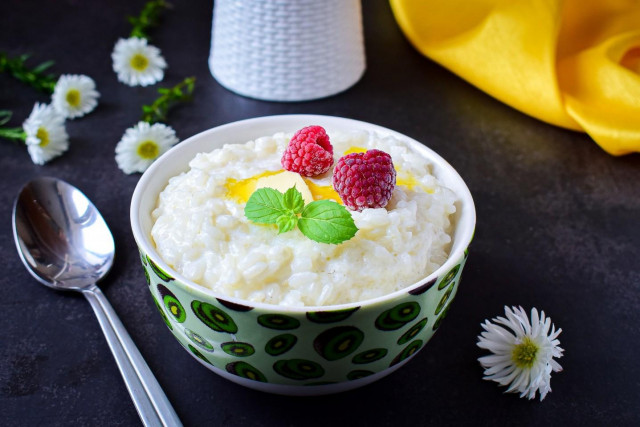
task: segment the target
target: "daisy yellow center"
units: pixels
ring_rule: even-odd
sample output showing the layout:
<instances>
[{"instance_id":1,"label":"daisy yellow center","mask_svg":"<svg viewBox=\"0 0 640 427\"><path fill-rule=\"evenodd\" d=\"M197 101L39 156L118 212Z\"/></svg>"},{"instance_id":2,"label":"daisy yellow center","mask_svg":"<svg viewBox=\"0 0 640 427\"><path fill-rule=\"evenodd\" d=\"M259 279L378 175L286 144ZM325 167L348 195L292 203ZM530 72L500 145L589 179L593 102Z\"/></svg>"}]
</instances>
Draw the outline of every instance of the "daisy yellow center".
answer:
<instances>
[{"instance_id":1,"label":"daisy yellow center","mask_svg":"<svg viewBox=\"0 0 640 427\"><path fill-rule=\"evenodd\" d=\"M144 71L148 66L149 65L149 61L147 57L141 54L135 54L131 59L130 63L131 67L138 71Z\"/></svg>"},{"instance_id":2,"label":"daisy yellow center","mask_svg":"<svg viewBox=\"0 0 640 427\"><path fill-rule=\"evenodd\" d=\"M37 131L36 136L40 141L39 145L42 147L46 147L49 143L50 142L49 135L48 131L43 127L39 127Z\"/></svg>"},{"instance_id":3,"label":"daisy yellow center","mask_svg":"<svg viewBox=\"0 0 640 427\"><path fill-rule=\"evenodd\" d=\"M66 100L69 105L73 107L77 107L80 105L81 97L79 90L75 89L72 89L67 92L66 96Z\"/></svg>"},{"instance_id":4,"label":"daisy yellow center","mask_svg":"<svg viewBox=\"0 0 640 427\"><path fill-rule=\"evenodd\" d=\"M144 142L143 142L138 146L137 153L141 158L146 159L154 159L158 156L159 152L159 146L153 141L149 140Z\"/></svg>"},{"instance_id":5,"label":"daisy yellow center","mask_svg":"<svg viewBox=\"0 0 640 427\"><path fill-rule=\"evenodd\" d=\"M524 337L521 343L516 345L513 350L512 355L512 359L515 364L518 368L525 369L530 369L533 365L536 359L537 354L539 350L539 346L529 337Z\"/></svg>"}]
</instances>

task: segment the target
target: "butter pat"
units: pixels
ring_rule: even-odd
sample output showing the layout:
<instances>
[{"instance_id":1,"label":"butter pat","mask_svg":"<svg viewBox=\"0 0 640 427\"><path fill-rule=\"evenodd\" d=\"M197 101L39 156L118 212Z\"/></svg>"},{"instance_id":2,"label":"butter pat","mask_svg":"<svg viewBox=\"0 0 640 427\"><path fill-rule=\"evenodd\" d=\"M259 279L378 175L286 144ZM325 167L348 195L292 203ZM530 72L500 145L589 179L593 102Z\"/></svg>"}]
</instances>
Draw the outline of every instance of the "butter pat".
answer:
<instances>
[{"instance_id":1,"label":"butter pat","mask_svg":"<svg viewBox=\"0 0 640 427\"><path fill-rule=\"evenodd\" d=\"M262 177L257 180L255 187L256 190L260 188L271 188L284 193L290 188L295 186L297 190L301 193L305 204L311 203L314 199L312 194L309 188L301 176L297 173L286 171L282 171L282 172L272 175Z\"/></svg>"}]
</instances>

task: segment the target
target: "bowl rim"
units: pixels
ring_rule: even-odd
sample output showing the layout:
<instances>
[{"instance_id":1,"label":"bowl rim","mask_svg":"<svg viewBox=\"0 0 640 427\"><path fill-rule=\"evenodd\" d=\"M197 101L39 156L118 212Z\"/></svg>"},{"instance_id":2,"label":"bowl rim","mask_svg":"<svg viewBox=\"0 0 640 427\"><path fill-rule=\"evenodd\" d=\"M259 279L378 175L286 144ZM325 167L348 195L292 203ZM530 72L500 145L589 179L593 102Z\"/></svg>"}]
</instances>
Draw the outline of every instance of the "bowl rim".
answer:
<instances>
[{"instance_id":1,"label":"bowl rim","mask_svg":"<svg viewBox=\"0 0 640 427\"><path fill-rule=\"evenodd\" d=\"M197 294L201 297L220 299L268 311L297 314L316 311L337 311L380 304L392 301L403 295L408 295L410 291L444 275L465 258L465 253L473 238L476 222L476 211L472 196L465 182L455 169L442 157L424 144L397 131L363 121L342 117L312 114L283 114L258 117L240 120L216 126L196 134L180 142L154 161L150 167L143 173L132 194L130 208L130 223L136 244L148 256L152 256L155 263L182 284L188 292ZM143 197L149 193L144 190L149 184L158 180L157 176L162 173L163 167L169 164L172 158L216 134L252 126L275 127L279 124L285 125L295 123L303 127L312 124L317 124L330 129L333 124L335 127L377 132L381 136L393 136L405 142L432 162L435 176L440 179L437 172L444 173L458 185L454 191L460 202L457 207L462 209L456 226L451 250L445 262L432 273L403 288L381 296L360 301L338 304L315 306L285 306L277 304L250 301L220 293L190 280L171 268L158 254L150 236L143 231L141 223L141 205ZM233 142L242 143L264 136L271 136L257 132L253 138ZM162 191L173 174L163 179ZM188 171L189 156L183 169ZM220 147L212 147L209 151Z\"/></svg>"}]
</instances>

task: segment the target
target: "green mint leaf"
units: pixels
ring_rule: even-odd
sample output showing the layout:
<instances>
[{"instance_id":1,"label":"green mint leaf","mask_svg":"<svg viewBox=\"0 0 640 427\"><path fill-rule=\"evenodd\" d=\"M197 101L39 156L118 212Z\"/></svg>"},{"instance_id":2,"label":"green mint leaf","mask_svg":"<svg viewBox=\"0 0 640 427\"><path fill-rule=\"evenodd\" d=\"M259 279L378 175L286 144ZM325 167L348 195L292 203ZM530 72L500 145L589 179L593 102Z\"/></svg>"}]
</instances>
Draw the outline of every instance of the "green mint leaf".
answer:
<instances>
[{"instance_id":1,"label":"green mint leaf","mask_svg":"<svg viewBox=\"0 0 640 427\"><path fill-rule=\"evenodd\" d=\"M289 212L289 214L284 214L277 218L276 223L278 227L278 234L284 233L294 229L297 224L298 218L293 212Z\"/></svg>"},{"instance_id":2,"label":"green mint leaf","mask_svg":"<svg viewBox=\"0 0 640 427\"><path fill-rule=\"evenodd\" d=\"M257 190L251 195L245 207L244 212L246 217L253 222L267 224L276 224L279 217L291 214L291 211L283 206L283 194L275 189L265 187Z\"/></svg>"},{"instance_id":3,"label":"green mint leaf","mask_svg":"<svg viewBox=\"0 0 640 427\"><path fill-rule=\"evenodd\" d=\"M304 201L301 193L296 189L295 185L290 188L284 193L283 202L284 207L291 210L295 214L301 213L304 207Z\"/></svg>"},{"instance_id":4,"label":"green mint leaf","mask_svg":"<svg viewBox=\"0 0 640 427\"><path fill-rule=\"evenodd\" d=\"M298 227L303 234L312 240L323 243L338 244L350 239L355 235L358 230L350 213L345 207L333 201L327 200L319 200L310 203L304 208L298 221Z\"/></svg>"}]
</instances>

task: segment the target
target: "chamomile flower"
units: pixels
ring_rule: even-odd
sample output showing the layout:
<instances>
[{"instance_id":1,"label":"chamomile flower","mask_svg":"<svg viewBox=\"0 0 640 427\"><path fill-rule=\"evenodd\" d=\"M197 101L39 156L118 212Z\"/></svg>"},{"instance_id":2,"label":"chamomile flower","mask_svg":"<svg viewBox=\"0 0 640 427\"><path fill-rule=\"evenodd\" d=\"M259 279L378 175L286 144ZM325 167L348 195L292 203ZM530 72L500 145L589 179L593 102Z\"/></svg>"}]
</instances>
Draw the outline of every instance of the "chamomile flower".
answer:
<instances>
[{"instance_id":1,"label":"chamomile flower","mask_svg":"<svg viewBox=\"0 0 640 427\"><path fill-rule=\"evenodd\" d=\"M164 70L167 66L166 62L158 48L148 44L145 38L132 37L127 39L119 39L114 48L112 54L113 68L117 75L119 81L130 86L145 86L150 85L162 80L164 76Z\"/></svg>"},{"instance_id":2,"label":"chamomile flower","mask_svg":"<svg viewBox=\"0 0 640 427\"><path fill-rule=\"evenodd\" d=\"M52 105L57 112L66 118L71 119L82 116L92 111L98 104L97 99L100 95L96 90L95 82L89 77L85 75L61 75L57 82L52 97Z\"/></svg>"},{"instance_id":3,"label":"chamomile flower","mask_svg":"<svg viewBox=\"0 0 640 427\"><path fill-rule=\"evenodd\" d=\"M51 105L36 103L30 115L23 124L23 129L26 134L26 141L27 148L33 163L42 165L65 152L69 148L68 135L65 128L64 121L64 117L57 113Z\"/></svg>"},{"instance_id":4,"label":"chamomile flower","mask_svg":"<svg viewBox=\"0 0 640 427\"><path fill-rule=\"evenodd\" d=\"M116 147L116 154L115 158L119 168L127 174L138 172L143 172L161 155L178 142L175 132L172 128L164 124L158 123L151 125L146 122L142 121L127 130Z\"/></svg>"},{"instance_id":5,"label":"chamomile flower","mask_svg":"<svg viewBox=\"0 0 640 427\"><path fill-rule=\"evenodd\" d=\"M499 317L492 319L494 324L486 320L482 326L484 330L478 338L478 346L493 353L478 359L484 370L484 379L497 382L503 386L509 386L506 392L520 393L520 397L534 398L539 391L541 401L551 391L550 382L551 372L559 372L563 368L553 359L562 357L564 350L559 347L560 342L557 338L562 329L556 330L550 318L546 317L543 311L539 313L534 307L531 311L531 322L522 307L514 307L510 308L505 306L506 317Z\"/></svg>"}]
</instances>

